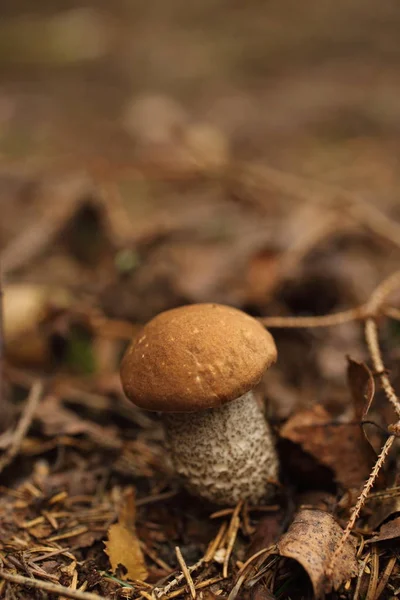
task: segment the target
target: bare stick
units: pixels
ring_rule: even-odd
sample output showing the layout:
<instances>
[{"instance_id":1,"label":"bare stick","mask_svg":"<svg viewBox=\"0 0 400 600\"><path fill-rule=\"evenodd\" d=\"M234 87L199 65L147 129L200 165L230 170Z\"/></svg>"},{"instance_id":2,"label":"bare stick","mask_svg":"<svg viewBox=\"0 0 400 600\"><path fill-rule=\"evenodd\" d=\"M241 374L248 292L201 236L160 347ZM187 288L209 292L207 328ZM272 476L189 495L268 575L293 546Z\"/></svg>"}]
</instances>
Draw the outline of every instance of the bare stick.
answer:
<instances>
[{"instance_id":1,"label":"bare stick","mask_svg":"<svg viewBox=\"0 0 400 600\"><path fill-rule=\"evenodd\" d=\"M0 460L0 474L4 468L10 464L17 454L24 437L31 423L38 405L42 396L43 389L43 385L41 381L35 381L33 384L27 399L23 412L14 432L11 444Z\"/></svg>"},{"instance_id":2,"label":"bare stick","mask_svg":"<svg viewBox=\"0 0 400 600\"><path fill-rule=\"evenodd\" d=\"M193 600L195 600L196 596L196 592L193 580L187 566L180 549L178 546L175 549L176 555L183 574L187 582Z\"/></svg>"},{"instance_id":3,"label":"bare stick","mask_svg":"<svg viewBox=\"0 0 400 600\"><path fill-rule=\"evenodd\" d=\"M0 579L2 579L25 587L43 590L44 591L62 596L75 600L110 600L108 598L95 594L72 589L61 585L52 583L45 581L33 579L16 574L12 574L0 568Z\"/></svg>"},{"instance_id":4,"label":"bare stick","mask_svg":"<svg viewBox=\"0 0 400 600\"><path fill-rule=\"evenodd\" d=\"M173 580L163 587L154 587L152 591L152 595L156 598L160 598L169 594L170 590L180 583L185 577L183 573L178 574ZM204 562L204 558L201 558L198 562L188 568L189 573L193 572L202 566Z\"/></svg>"},{"instance_id":5,"label":"bare stick","mask_svg":"<svg viewBox=\"0 0 400 600\"><path fill-rule=\"evenodd\" d=\"M363 305L344 311L327 315L304 317L297 317L293 316L283 317L262 317L257 319L264 325L269 328L306 328L335 326L344 323L350 322L356 320L362 320L366 315L365 305Z\"/></svg>"},{"instance_id":6,"label":"bare stick","mask_svg":"<svg viewBox=\"0 0 400 600\"><path fill-rule=\"evenodd\" d=\"M243 501L241 499L237 504L232 515L227 535L227 544L226 551L223 564L223 570L222 574L224 578L228 577L229 560L236 540L237 535L240 525L240 513L242 509L243 505Z\"/></svg>"}]
</instances>

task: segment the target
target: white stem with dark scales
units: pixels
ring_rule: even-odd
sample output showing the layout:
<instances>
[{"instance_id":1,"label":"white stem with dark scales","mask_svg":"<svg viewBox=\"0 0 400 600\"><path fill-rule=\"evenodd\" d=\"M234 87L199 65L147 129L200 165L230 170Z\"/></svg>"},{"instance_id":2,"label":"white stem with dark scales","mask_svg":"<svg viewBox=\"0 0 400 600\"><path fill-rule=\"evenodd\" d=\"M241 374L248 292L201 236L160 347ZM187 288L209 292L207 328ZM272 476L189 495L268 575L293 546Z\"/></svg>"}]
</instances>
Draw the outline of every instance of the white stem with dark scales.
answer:
<instances>
[{"instance_id":1,"label":"white stem with dark scales","mask_svg":"<svg viewBox=\"0 0 400 600\"><path fill-rule=\"evenodd\" d=\"M239 398L220 407L196 412L184 413L164 413L163 418L172 459L176 470L183 480L185 487L195 494L214 503L225 505L234 505L241 499L256 503L272 494L278 475L278 461L270 428L253 392L250 391Z\"/></svg>"}]
</instances>

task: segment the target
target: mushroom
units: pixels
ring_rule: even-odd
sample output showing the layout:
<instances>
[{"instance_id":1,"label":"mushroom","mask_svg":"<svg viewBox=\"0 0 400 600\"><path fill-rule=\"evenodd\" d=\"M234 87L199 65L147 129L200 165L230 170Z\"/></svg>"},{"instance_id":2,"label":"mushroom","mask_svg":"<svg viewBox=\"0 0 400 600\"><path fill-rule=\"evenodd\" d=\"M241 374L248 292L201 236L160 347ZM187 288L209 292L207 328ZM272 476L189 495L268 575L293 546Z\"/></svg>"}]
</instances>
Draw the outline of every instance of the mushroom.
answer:
<instances>
[{"instance_id":1,"label":"mushroom","mask_svg":"<svg viewBox=\"0 0 400 600\"><path fill-rule=\"evenodd\" d=\"M271 494L277 477L278 465L272 434L253 390L263 374L276 359L277 351L272 335L256 320L238 309L217 304L206 303L181 307L163 312L148 322L133 340L126 352L121 365L121 379L126 396L140 408L162 412L173 465L189 491L216 504L233 505L243 498L255 503Z\"/></svg>"}]
</instances>

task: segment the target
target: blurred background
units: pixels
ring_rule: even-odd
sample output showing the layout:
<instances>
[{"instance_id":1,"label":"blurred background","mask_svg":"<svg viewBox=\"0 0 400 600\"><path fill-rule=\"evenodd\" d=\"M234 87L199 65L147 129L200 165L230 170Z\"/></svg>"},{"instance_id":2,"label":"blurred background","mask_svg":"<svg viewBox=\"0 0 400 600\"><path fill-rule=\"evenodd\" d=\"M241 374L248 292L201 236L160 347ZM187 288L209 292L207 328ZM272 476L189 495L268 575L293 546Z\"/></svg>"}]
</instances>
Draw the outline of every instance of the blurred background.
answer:
<instances>
[{"instance_id":1,"label":"blurred background","mask_svg":"<svg viewBox=\"0 0 400 600\"><path fill-rule=\"evenodd\" d=\"M143 2L122 0L85 2L3 0L0 12L0 244L6 292L5 304L7 353L24 366L67 368L68 373L116 372L121 350L136 326L162 310L187 302L217 301L241 307L254 315L322 314L363 303L380 280L399 264L399 206L400 86L400 9L395 0L378 3L363 0L311 1L204 1L192 4L181 0ZM277 331L282 359L269 392L281 401L283 386L288 399L281 416L287 416L303 395L305 404L343 396L345 353L363 353L358 324L322 332ZM36 330L31 347L19 337L26 327ZM393 325L389 335L398 335Z\"/></svg>"}]
</instances>

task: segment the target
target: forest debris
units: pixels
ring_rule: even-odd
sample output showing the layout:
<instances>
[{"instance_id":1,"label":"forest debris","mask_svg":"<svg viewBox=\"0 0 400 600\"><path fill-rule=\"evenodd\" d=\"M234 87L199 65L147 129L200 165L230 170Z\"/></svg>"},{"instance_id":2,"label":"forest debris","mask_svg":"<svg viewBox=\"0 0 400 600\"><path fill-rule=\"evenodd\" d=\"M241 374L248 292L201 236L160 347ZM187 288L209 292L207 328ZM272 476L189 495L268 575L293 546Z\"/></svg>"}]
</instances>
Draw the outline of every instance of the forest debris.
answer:
<instances>
[{"instance_id":1,"label":"forest debris","mask_svg":"<svg viewBox=\"0 0 400 600\"><path fill-rule=\"evenodd\" d=\"M43 384L39 381L35 381L31 389L19 422L12 437L12 441L9 447L0 459L0 473L5 467L9 465L18 453L23 440L30 426L42 396L43 390Z\"/></svg>"},{"instance_id":2,"label":"forest debris","mask_svg":"<svg viewBox=\"0 0 400 600\"><path fill-rule=\"evenodd\" d=\"M120 564L126 569L126 574L120 572L120 577L124 579L141 580L146 580L148 573L145 564L143 555L138 537L137 538L135 523L136 513L135 498L132 488L127 494L119 514L118 522L110 526L108 533L108 541L105 542L105 551L109 557L113 572L116 572Z\"/></svg>"},{"instance_id":3,"label":"forest debris","mask_svg":"<svg viewBox=\"0 0 400 600\"><path fill-rule=\"evenodd\" d=\"M316 598L320 598L330 590L325 578L325 572L334 550L342 535L342 529L330 514L323 511L306 509L300 511L296 516L288 531L282 537L277 545L280 556L296 560L306 571L311 581ZM337 590L345 581L357 575L358 569L356 557L355 545L350 537L344 546L340 555L337 560L332 580L333 589Z\"/></svg>"},{"instance_id":4,"label":"forest debris","mask_svg":"<svg viewBox=\"0 0 400 600\"><path fill-rule=\"evenodd\" d=\"M196 596L196 592L192 578L185 561L180 549L177 545L175 550L178 561L189 588L191 597L195 600Z\"/></svg>"},{"instance_id":5,"label":"forest debris","mask_svg":"<svg viewBox=\"0 0 400 600\"><path fill-rule=\"evenodd\" d=\"M365 418L369 411L375 392L375 383L371 371L365 363L356 361L348 357L348 366L347 373L349 386L353 397L356 416L356 418L361 419Z\"/></svg>"},{"instance_id":6,"label":"forest debris","mask_svg":"<svg viewBox=\"0 0 400 600\"><path fill-rule=\"evenodd\" d=\"M366 364L362 362L358 362L347 356L348 365L347 368L347 380L353 398L354 414L356 421L364 421L368 413L375 394L375 382L372 373ZM364 450L372 465L376 458L376 454L372 443L369 439L364 426L363 428L365 441L368 442L363 444ZM360 441L362 444L362 439L360 435Z\"/></svg>"},{"instance_id":7,"label":"forest debris","mask_svg":"<svg viewBox=\"0 0 400 600\"><path fill-rule=\"evenodd\" d=\"M400 536L400 517L396 517L381 526L378 534L371 538L370 542L379 542L399 538Z\"/></svg>"},{"instance_id":8,"label":"forest debris","mask_svg":"<svg viewBox=\"0 0 400 600\"><path fill-rule=\"evenodd\" d=\"M336 480L347 489L361 486L369 475L372 464L371 457L367 457L365 451L365 442L359 425L352 423L334 423L332 417L322 405L317 404L311 408L298 412L286 422L280 432L280 436L300 445L302 449L310 454L320 463L332 469Z\"/></svg>"},{"instance_id":9,"label":"forest debris","mask_svg":"<svg viewBox=\"0 0 400 600\"><path fill-rule=\"evenodd\" d=\"M375 530L386 521L400 513L400 491L398 487L386 489L371 495L367 498L368 506L372 513L368 521L368 524L371 529Z\"/></svg>"},{"instance_id":10,"label":"forest debris","mask_svg":"<svg viewBox=\"0 0 400 600\"><path fill-rule=\"evenodd\" d=\"M110 426L103 426L81 417L72 410L65 408L61 400L58 396L51 394L46 397L42 404L42 410L40 415L40 420L43 425L44 433L49 436L73 435L85 434L91 439L103 447L109 447L117 449L121 448L122 442L118 438L114 428Z\"/></svg>"},{"instance_id":11,"label":"forest debris","mask_svg":"<svg viewBox=\"0 0 400 600\"><path fill-rule=\"evenodd\" d=\"M3 569L0 569L0 578L5 580L28 588L42 590L51 594L57 594L58 596L61 594L67 598L70 598L76 600L108 600L105 598L93 593L89 593L79 590L74 590L61 585L22 576L18 574L13 574L8 572Z\"/></svg>"}]
</instances>

